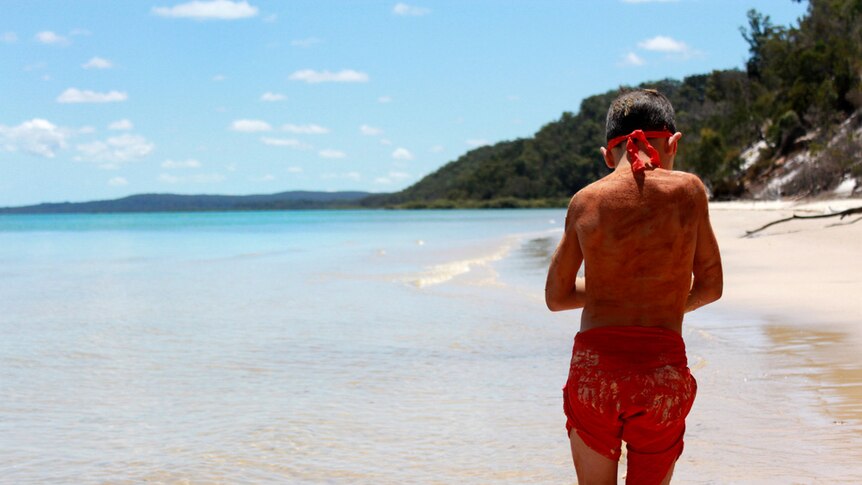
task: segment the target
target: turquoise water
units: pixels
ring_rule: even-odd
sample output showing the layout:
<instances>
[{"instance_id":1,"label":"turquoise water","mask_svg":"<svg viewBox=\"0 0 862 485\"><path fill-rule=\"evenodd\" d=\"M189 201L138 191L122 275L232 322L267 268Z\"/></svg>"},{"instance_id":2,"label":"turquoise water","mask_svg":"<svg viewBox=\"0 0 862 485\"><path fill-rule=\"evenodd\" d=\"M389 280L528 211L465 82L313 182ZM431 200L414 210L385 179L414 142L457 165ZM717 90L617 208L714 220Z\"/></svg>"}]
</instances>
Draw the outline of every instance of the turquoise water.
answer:
<instances>
[{"instance_id":1,"label":"turquoise water","mask_svg":"<svg viewBox=\"0 0 862 485\"><path fill-rule=\"evenodd\" d=\"M548 259L561 234L563 210L478 211L373 211L1 216L0 225L0 483L199 483L472 484L575 483L560 401L579 313L549 313L543 303L543 288ZM680 483L859 483L858 438L852 425L836 425L821 411L823 396L799 370L808 363L775 358L765 319L718 304L686 317L684 336L699 389L676 476Z\"/></svg>"},{"instance_id":2,"label":"turquoise water","mask_svg":"<svg viewBox=\"0 0 862 485\"><path fill-rule=\"evenodd\" d=\"M380 211L0 216L0 383L0 476L12 482L116 483L141 481L347 483L557 482L570 474L559 409L560 372L546 372L565 366L573 327L547 325L540 295L552 239L559 236L561 210L388 212Z\"/></svg>"}]
</instances>

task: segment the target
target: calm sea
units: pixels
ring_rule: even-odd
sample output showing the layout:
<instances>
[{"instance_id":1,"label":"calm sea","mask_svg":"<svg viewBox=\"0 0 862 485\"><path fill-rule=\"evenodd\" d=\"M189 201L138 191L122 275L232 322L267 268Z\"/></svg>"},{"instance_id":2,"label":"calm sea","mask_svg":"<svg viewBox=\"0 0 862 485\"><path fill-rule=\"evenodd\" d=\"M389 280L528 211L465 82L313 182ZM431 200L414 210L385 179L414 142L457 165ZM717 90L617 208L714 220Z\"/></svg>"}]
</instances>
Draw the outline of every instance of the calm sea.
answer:
<instances>
[{"instance_id":1,"label":"calm sea","mask_svg":"<svg viewBox=\"0 0 862 485\"><path fill-rule=\"evenodd\" d=\"M578 313L550 314L543 305L543 288L548 259L561 233L563 210L478 211L356 211L0 216L0 483L105 483L478 484L575 483L560 402ZM837 484L856 466L854 459L823 466L824 442L837 441L828 419L816 413L816 396L792 390L806 382L791 372L773 380L762 321L705 311L685 326L691 364L701 384L678 477L685 483L781 483L825 473ZM821 439L786 450L802 431Z\"/></svg>"}]
</instances>

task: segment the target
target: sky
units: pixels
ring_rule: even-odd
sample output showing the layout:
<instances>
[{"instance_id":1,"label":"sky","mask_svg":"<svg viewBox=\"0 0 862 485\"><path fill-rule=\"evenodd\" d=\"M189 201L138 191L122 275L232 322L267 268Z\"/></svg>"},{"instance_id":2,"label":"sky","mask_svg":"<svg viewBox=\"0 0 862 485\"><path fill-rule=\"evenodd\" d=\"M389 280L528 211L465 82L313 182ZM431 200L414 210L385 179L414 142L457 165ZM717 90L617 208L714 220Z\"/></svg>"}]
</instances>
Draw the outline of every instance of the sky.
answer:
<instances>
[{"instance_id":1,"label":"sky","mask_svg":"<svg viewBox=\"0 0 862 485\"><path fill-rule=\"evenodd\" d=\"M373 0L197 0L76 0L4 0L0 5L0 206L116 198L138 193L229 194L273 193L290 190L356 190L390 193L404 188L475 147L531 135L566 111L576 112L585 97L627 85L744 66L749 50L739 30L751 8L770 16L775 25L793 25L808 6L785 0L419 0L406 2Z\"/></svg>"}]
</instances>

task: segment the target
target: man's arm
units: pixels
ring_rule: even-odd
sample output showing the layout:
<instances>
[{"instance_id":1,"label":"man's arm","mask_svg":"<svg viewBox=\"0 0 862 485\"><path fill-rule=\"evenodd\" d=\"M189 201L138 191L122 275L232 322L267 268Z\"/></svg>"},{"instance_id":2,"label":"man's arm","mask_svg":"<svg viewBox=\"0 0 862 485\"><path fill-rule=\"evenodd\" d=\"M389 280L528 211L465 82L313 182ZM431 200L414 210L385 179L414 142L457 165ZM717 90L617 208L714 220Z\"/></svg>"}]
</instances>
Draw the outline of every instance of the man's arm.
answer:
<instances>
[{"instance_id":1,"label":"man's arm","mask_svg":"<svg viewBox=\"0 0 862 485\"><path fill-rule=\"evenodd\" d=\"M580 208L575 195L570 202L567 214L563 236L551 260L545 288L545 298L548 308L552 311L557 311L582 308L586 302L585 283L582 278L577 278L577 274L583 261L583 255L575 228L575 224Z\"/></svg>"},{"instance_id":2,"label":"man's arm","mask_svg":"<svg viewBox=\"0 0 862 485\"><path fill-rule=\"evenodd\" d=\"M693 278L692 287L686 303L685 312L689 312L715 301L721 297L723 288L723 275L719 248L709 220L708 209L708 202L705 189L698 179L696 200L698 215L698 222L697 237L693 265Z\"/></svg>"}]
</instances>

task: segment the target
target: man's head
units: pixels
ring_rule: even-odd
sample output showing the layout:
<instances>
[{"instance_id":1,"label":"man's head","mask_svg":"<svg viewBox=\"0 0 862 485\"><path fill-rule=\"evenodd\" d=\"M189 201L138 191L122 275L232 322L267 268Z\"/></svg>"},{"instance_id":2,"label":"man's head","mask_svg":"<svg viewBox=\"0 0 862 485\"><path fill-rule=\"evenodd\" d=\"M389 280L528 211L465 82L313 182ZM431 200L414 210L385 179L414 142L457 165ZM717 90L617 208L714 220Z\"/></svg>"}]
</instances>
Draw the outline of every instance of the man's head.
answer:
<instances>
[{"instance_id":1,"label":"man's head","mask_svg":"<svg viewBox=\"0 0 862 485\"><path fill-rule=\"evenodd\" d=\"M622 136L628 135L636 130L641 130L645 132L668 132L672 135L662 139L650 140L650 144L657 149L661 157L663 167L671 170L677 146L677 142L682 135L676 132L673 106L664 95L653 89L637 89L624 92L611 103L606 117L606 139L609 141ZM611 151L601 150L609 167L614 167L625 155L624 144L620 144Z\"/></svg>"}]
</instances>

